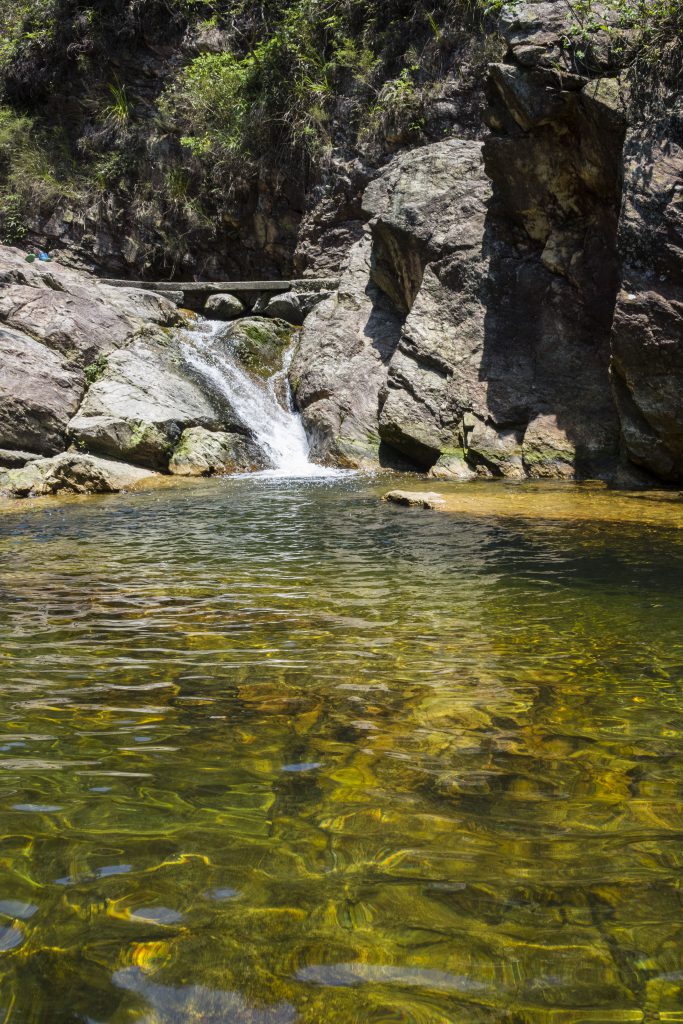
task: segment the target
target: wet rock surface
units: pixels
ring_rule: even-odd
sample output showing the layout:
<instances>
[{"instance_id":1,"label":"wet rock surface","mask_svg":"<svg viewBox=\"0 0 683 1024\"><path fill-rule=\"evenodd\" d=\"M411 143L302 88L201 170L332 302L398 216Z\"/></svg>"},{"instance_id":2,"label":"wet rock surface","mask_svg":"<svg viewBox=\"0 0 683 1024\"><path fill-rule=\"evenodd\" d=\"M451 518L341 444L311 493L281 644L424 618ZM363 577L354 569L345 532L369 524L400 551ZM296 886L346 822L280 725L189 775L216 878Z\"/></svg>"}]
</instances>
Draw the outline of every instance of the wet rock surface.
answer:
<instances>
[{"instance_id":1,"label":"wet rock surface","mask_svg":"<svg viewBox=\"0 0 683 1024\"><path fill-rule=\"evenodd\" d=\"M184 328L192 326L164 296L143 289L110 287L84 274L53 264L29 264L18 250L0 247L0 466L16 475L5 478L5 493L16 495L116 490L119 478L110 469L103 476L90 455L166 472L174 455L173 472L211 473L263 468L268 462L216 380L197 372L188 360L186 346L192 342ZM267 377L279 368L294 327L282 321L248 318L226 328L226 335L211 340L218 346L228 345L250 371ZM57 463L44 464L43 456L58 456ZM81 462L65 449L76 445Z\"/></svg>"},{"instance_id":2,"label":"wet rock surface","mask_svg":"<svg viewBox=\"0 0 683 1024\"><path fill-rule=\"evenodd\" d=\"M172 474L179 476L210 476L241 472L249 472L267 468L269 464L262 451L251 439L240 434L221 431L211 431L201 427L185 429L170 459L169 470Z\"/></svg>"},{"instance_id":3,"label":"wet rock surface","mask_svg":"<svg viewBox=\"0 0 683 1024\"><path fill-rule=\"evenodd\" d=\"M130 346L113 354L108 360L100 378L94 382L77 414L69 423L69 433L77 442L96 452L159 468L164 467L185 426L194 425L217 429L224 423L224 415L203 389L183 372L179 350L175 344L162 345L154 338L137 340Z\"/></svg>"},{"instance_id":4,"label":"wet rock surface","mask_svg":"<svg viewBox=\"0 0 683 1024\"><path fill-rule=\"evenodd\" d=\"M243 318L232 324L221 336L221 344L227 345L243 367L260 378L268 378L281 367L284 352L291 344L293 329L291 324L281 319L270 319L263 317L254 316Z\"/></svg>"}]
</instances>

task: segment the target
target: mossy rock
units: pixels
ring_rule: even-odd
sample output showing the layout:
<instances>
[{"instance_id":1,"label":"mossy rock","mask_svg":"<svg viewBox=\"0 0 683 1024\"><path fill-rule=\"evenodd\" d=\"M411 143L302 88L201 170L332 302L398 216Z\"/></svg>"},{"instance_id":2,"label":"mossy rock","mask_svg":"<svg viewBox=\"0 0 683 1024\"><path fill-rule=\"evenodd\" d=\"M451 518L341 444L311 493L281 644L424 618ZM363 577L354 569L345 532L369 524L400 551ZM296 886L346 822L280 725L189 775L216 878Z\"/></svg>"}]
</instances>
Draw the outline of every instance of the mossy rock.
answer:
<instances>
[{"instance_id":1,"label":"mossy rock","mask_svg":"<svg viewBox=\"0 0 683 1024\"><path fill-rule=\"evenodd\" d=\"M231 326L226 338L235 356L242 366L250 372L265 379L269 378L282 367L283 354L290 344L295 327L281 319L268 319L260 317L250 317L235 321Z\"/></svg>"},{"instance_id":2,"label":"mossy rock","mask_svg":"<svg viewBox=\"0 0 683 1024\"><path fill-rule=\"evenodd\" d=\"M264 453L254 440L240 434L207 430L201 427L193 427L185 430L170 460L169 469L172 474L180 476L207 476L259 470L267 467L269 463Z\"/></svg>"}]
</instances>

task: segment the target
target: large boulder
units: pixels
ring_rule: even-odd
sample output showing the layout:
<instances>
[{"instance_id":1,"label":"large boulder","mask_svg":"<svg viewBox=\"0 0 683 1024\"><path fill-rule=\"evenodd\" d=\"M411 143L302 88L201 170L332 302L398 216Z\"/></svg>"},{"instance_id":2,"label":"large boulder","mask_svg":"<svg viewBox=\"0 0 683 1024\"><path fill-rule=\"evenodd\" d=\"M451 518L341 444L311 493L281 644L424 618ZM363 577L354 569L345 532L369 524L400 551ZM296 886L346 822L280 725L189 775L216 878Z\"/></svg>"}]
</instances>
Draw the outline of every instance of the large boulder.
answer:
<instances>
[{"instance_id":1,"label":"large boulder","mask_svg":"<svg viewBox=\"0 0 683 1024\"><path fill-rule=\"evenodd\" d=\"M35 339L17 331L0 327L0 448L26 450L43 454L54 454L65 447L69 421L76 411L86 387L84 372L69 362L61 355Z\"/></svg>"},{"instance_id":2,"label":"large boulder","mask_svg":"<svg viewBox=\"0 0 683 1024\"><path fill-rule=\"evenodd\" d=\"M146 324L155 324L165 327L175 326L182 323L185 318L178 311L177 306L182 303L184 295L182 291L170 291L156 292L146 288L126 287L107 285L106 281L97 281L98 294L108 305L117 308L126 318Z\"/></svg>"},{"instance_id":3,"label":"large boulder","mask_svg":"<svg viewBox=\"0 0 683 1024\"><path fill-rule=\"evenodd\" d=\"M440 478L469 479L474 474L514 478L595 474L617 459L618 423L608 381L610 300L609 287L614 284L614 265L606 264L598 239L605 224L615 229L616 179L610 176L621 123L610 107L605 138L598 194L581 206L574 200L584 186L557 159L565 148L564 125L594 117L594 105L584 110L583 99L567 100L560 85L554 95L545 78L523 84L530 112L523 128L508 111L506 125L520 151L506 158L500 147L487 157L494 188L486 172L482 143L451 138L396 157L366 190L362 207L370 222L363 240L354 247L337 296L321 304L307 319L292 367L292 383L316 455L356 466L378 456L378 442ZM544 138L535 120L558 117L557 133ZM537 188L552 216L533 209L533 190ZM577 234L563 233L552 219L569 220ZM580 234L584 245L577 258L575 246ZM555 189L566 207L550 200ZM590 131L591 144L599 148L595 129ZM382 343L373 342L379 325Z\"/></svg>"},{"instance_id":4,"label":"large boulder","mask_svg":"<svg viewBox=\"0 0 683 1024\"><path fill-rule=\"evenodd\" d=\"M262 312L265 317L277 318L298 326L302 325L306 317L317 305L331 294L330 289L310 290L300 287L274 296L264 302Z\"/></svg>"},{"instance_id":5,"label":"large boulder","mask_svg":"<svg viewBox=\"0 0 683 1024\"><path fill-rule=\"evenodd\" d=\"M89 383L100 376L108 359L144 329L153 330L163 339L165 329L181 321L177 311L166 299L139 289L118 289L100 284L93 278L53 263L27 263L20 250L0 246L0 448L47 454L61 452L66 446L70 421L77 411Z\"/></svg>"},{"instance_id":6,"label":"large boulder","mask_svg":"<svg viewBox=\"0 0 683 1024\"><path fill-rule=\"evenodd\" d=\"M501 64L490 67L490 121L494 129L484 146L485 167L493 186L487 221L488 264L485 330L480 376L486 385L486 422L500 434L526 439L518 453L527 476L609 476L616 473L619 460L619 423L609 381L610 330L619 277L616 235L621 197L621 154L626 122L617 84L588 83L577 74L542 68L545 58L539 47L549 45L539 34L540 4L527 13L520 9L511 37L513 52L524 52L527 65ZM505 465L473 452L470 461L488 471L505 473ZM564 4L551 5L553 16L570 16ZM524 26L530 31L529 50L524 50Z\"/></svg>"},{"instance_id":7,"label":"large boulder","mask_svg":"<svg viewBox=\"0 0 683 1024\"><path fill-rule=\"evenodd\" d=\"M236 319L244 315L246 311L245 305L238 297L228 293L218 293L210 296L206 301L204 309L205 315L211 319L224 320L228 321Z\"/></svg>"},{"instance_id":8,"label":"large boulder","mask_svg":"<svg viewBox=\"0 0 683 1024\"><path fill-rule=\"evenodd\" d=\"M254 312L262 312L263 316L281 319L291 324L300 326L306 317L299 296L293 291L288 291L271 297L261 304L257 303L254 308Z\"/></svg>"},{"instance_id":9,"label":"large boulder","mask_svg":"<svg viewBox=\"0 0 683 1024\"><path fill-rule=\"evenodd\" d=\"M211 431L201 427L192 427L184 431L171 457L168 468L172 474L180 476L208 476L253 471L266 468L268 464L261 449L249 438L236 432Z\"/></svg>"},{"instance_id":10,"label":"large boulder","mask_svg":"<svg viewBox=\"0 0 683 1024\"><path fill-rule=\"evenodd\" d=\"M616 53L608 8L596 3L597 18L578 40L571 31L577 14L565 0L533 0L506 7L500 27L509 47L505 63L490 66L488 123L492 131L484 143L453 138L398 155L365 190L361 208L368 221L363 239L353 247L338 295L322 303L306 320L291 372L294 391L316 456L358 464L378 456L377 440L440 478L468 479L474 471L481 476L626 479L625 455L661 479L683 479L683 147L681 102L674 97L665 122L629 127L628 100L613 65ZM381 345L371 344L378 319L386 328Z\"/></svg>"},{"instance_id":11,"label":"large boulder","mask_svg":"<svg viewBox=\"0 0 683 1024\"><path fill-rule=\"evenodd\" d=\"M395 159L384 174L365 192L364 207L374 215L371 224L379 255L372 274L398 305L409 310L396 352L389 367L386 392L379 419L379 431L383 440L425 468L446 457L462 460L464 453L463 415L473 410L486 417L486 388L480 374L485 330L484 286L488 267L482 245L490 186L484 172L480 143L452 139Z\"/></svg>"},{"instance_id":12,"label":"large boulder","mask_svg":"<svg viewBox=\"0 0 683 1024\"><path fill-rule=\"evenodd\" d=\"M362 199L363 211L370 219L373 242L372 278L399 308L408 313L412 308L421 285L425 266L459 250L481 250L486 203L490 190L483 168L481 143L452 138L397 156L367 188Z\"/></svg>"},{"instance_id":13,"label":"large boulder","mask_svg":"<svg viewBox=\"0 0 683 1024\"><path fill-rule=\"evenodd\" d=\"M53 457L30 462L23 468L0 471L0 495L16 498L36 497L61 493L89 494L96 493L113 493L132 488L155 476L150 471L123 463L98 458L84 453L68 451Z\"/></svg>"},{"instance_id":14,"label":"large boulder","mask_svg":"<svg viewBox=\"0 0 683 1024\"><path fill-rule=\"evenodd\" d=\"M378 464L380 442L378 426L379 395L386 382L387 368L396 348L403 318L391 301L372 280L372 238L367 231L352 249L337 292L317 305L306 319L291 365L290 378L296 405L300 410L310 442L312 457L350 466Z\"/></svg>"},{"instance_id":15,"label":"large boulder","mask_svg":"<svg viewBox=\"0 0 683 1024\"><path fill-rule=\"evenodd\" d=\"M240 319L231 324L221 335L221 341L228 346L235 358L245 369L259 377L267 379L282 368L284 352L292 342L293 328L291 324L281 319L269 319L257 316L253 316Z\"/></svg>"},{"instance_id":16,"label":"large boulder","mask_svg":"<svg viewBox=\"0 0 683 1024\"><path fill-rule=\"evenodd\" d=\"M208 393L207 383L192 378L183 366L181 346L169 342L163 346L154 337L138 339L126 348L118 350L110 355L99 379L92 384L82 405L69 424L70 436L89 450L155 468L164 468L185 427L197 426L218 430L229 424L243 426L220 395Z\"/></svg>"},{"instance_id":17,"label":"large boulder","mask_svg":"<svg viewBox=\"0 0 683 1024\"><path fill-rule=\"evenodd\" d=\"M19 250L0 246L0 322L31 337L64 356L70 363L84 367L128 342L132 335L144 325L154 324L169 326L180 322L181 318L172 303L157 294L139 289L121 289L103 285L94 279L53 262L28 264Z\"/></svg>"}]
</instances>

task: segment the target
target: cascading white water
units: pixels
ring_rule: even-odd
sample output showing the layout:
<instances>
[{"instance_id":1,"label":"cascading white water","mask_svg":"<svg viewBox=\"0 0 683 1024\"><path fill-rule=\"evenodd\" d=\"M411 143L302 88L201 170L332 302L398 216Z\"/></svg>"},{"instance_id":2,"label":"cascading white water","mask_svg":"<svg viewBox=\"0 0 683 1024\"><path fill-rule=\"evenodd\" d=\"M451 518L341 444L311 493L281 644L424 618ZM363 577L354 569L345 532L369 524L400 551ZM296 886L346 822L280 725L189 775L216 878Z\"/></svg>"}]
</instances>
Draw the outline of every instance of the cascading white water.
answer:
<instances>
[{"instance_id":1,"label":"cascading white water","mask_svg":"<svg viewBox=\"0 0 683 1024\"><path fill-rule=\"evenodd\" d=\"M183 354L187 363L201 377L211 382L212 386L226 398L232 408L252 432L255 439L271 461L273 468L265 471L263 475L299 477L339 475L337 471L310 462L308 441L301 420L292 407L286 376L291 353L287 353L282 369L263 384L255 380L236 363L227 344L222 344L218 336L226 327L225 322L202 320L194 331L186 331L187 339L183 345ZM284 409L276 397L278 385L287 397L288 409Z\"/></svg>"}]
</instances>

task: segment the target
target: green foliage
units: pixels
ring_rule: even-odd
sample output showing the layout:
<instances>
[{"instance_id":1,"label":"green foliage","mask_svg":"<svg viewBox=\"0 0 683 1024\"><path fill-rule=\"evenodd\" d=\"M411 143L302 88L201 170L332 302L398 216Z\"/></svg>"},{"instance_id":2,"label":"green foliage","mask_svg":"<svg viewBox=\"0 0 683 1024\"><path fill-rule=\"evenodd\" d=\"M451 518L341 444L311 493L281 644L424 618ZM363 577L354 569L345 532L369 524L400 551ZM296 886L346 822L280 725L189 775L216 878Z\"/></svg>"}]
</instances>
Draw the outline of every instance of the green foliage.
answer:
<instances>
[{"instance_id":1,"label":"green foliage","mask_svg":"<svg viewBox=\"0 0 683 1024\"><path fill-rule=\"evenodd\" d=\"M377 94L377 99L368 112L367 118L360 130L360 138L368 142L379 137L390 137L398 133L409 135L420 131L422 127L422 115L424 92L417 84L418 64L414 64L402 70L399 76L384 83Z\"/></svg>"},{"instance_id":2,"label":"green foliage","mask_svg":"<svg viewBox=\"0 0 683 1024\"><path fill-rule=\"evenodd\" d=\"M161 113L171 122L175 120L192 127L192 133L183 136L182 142L194 153L200 155L215 149L229 151L237 149L241 141L249 108L247 98L250 80L254 72L254 59L250 56L240 60L231 53L208 54L200 55L182 72L174 86L165 93L160 104Z\"/></svg>"},{"instance_id":3,"label":"green foliage","mask_svg":"<svg viewBox=\"0 0 683 1024\"><path fill-rule=\"evenodd\" d=\"M626 67L633 66L642 69L647 66L666 72L670 70L661 65L666 54L663 50L673 46L675 53L673 61L673 78L680 79L683 66L683 53L681 42L683 35L683 4L678 0L610 0L600 3L595 0L575 0L570 6L573 24L566 41L580 61L584 61L590 68L592 48L597 36L609 39L614 56Z\"/></svg>"},{"instance_id":4,"label":"green foliage","mask_svg":"<svg viewBox=\"0 0 683 1024\"><path fill-rule=\"evenodd\" d=\"M456 34L481 23L485 0L438 0L434 4L394 2L388 5L377 0L273 0L259 7L260 18L247 19L245 32L238 38L227 21L228 7L234 19L241 4L217 4L213 24L223 24L235 41L226 52L201 54L182 70L161 99L160 109L168 129L179 131L183 143L200 161L220 163L274 158L285 149L319 162L332 150L336 132L359 132L366 138L385 121L405 115L414 128L418 125L421 87L417 79L430 77L430 58L423 48L434 48L438 66L440 49ZM333 126L340 95L348 96L342 125ZM387 66L398 64L397 72L387 80ZM423 46L421 60L416 49L409 53L415 42ZM246 19L246 5L240 10Z\"/></svg>"},{"instance_id":5,"label":"green foliage","mask_svg":"<svg viewBox=\"0 0 683 1024\"><path fill-rule=\"evenodd\" d=\"M458 74L463 90L476 90L488 62L501 57L495 17L522 0L0 0L0 103L6 80L17 109L0 106L0 238L19 243L57 208L78 207L101 193L103 210L125 210L124 218L140 227L133 258L143 268L161 260L165 266L181 267L199 248L239 237L241 198L257 174L270 182L280 167L301 178L305 188L309 172L319 180L332 152L361 153L366 160L378 161L395 147L428 140L430 99L446 75ZM647 107L640 97L657 96L665 109L671 83L680 79L683 62L683 2L677 0L570 0L573 24L564 43L579 72L628 69L634 103L641 111ZM170 56L158 56L166 87L155 100L153 82L134 62L137 51L149 52L149 40L164 41ZM209 32L223 49L189 57L180 42ZM65 102L41 105L55 87Z\"/></svg>"},{"instance_id":6,"label":"green foliage","mask_svg":"<svg viewBox=\"0 0 683 1024\"><path fill-rule=\"evenodd\" d=\"M11 244L21 242L28 232L27 222L30 214L44 205L54 207L65 197L76 198L79 194L79 187L69 161L61 150L59 136L41 133L30 118L18 115L9 108L0 106L0 239Z\"/></svg>"},{"instance_id":7,"label":"green foliage","mask_svg":"<svg viewBox=\"0 0 683 1024\"><path fill-rule=\"evenodd\" d=\"M132 109L130 101L127 94L126 87L119 82L108 84L108 91L112 100L104 107L104 117L105 123L118 128L124 128L128 123L131 117Z\"/></svg>"},{"instance_id":8,"label":"green foliage","mask_svg":"<svg viewBox=\"0 0 683 1024\"><path fill-rule=\"evenodd\" d=\"M270 144L288 144L314 155L327 145L326 124L328 117L326 105L333 92L333 76L336 69L344 67L364 81L371 72L376 59L370 51L356 46L352 40L342 37L327 57L316 33L319 26L307 20L304 4L286 12L274 35L259 41L243 56L230 52L201 54L181 73L176 82L165 94L159 106L169 123L179 122L191 129L182 135L183 142L196 156L211 154L217 158L241 154L255 154ZM329 20L323 31L327 34L336 28Z\"/></svg>"},{"instance_id":9,"label":"green foliage","mask_svg":"<svg viewBox=\"0 0 683 1024\"><path fill-rule=\"evenodd\" d=\"M25 220L24 204L20 195L3 187L0 191L0 242L9 245L20 245L25 239L28 232Z\"/></svg>"},{"instance_id":10,"label":"green foliage","mask_svg":"<svg viewBox=\"0 0 683 1024\"><path fill-rule=\"evenodd\" d=\"M40 44L52 38L56 27L56 0L0 0L0 72L7 68L15 57L20 46L26 44Z\"/></svg>"},{"instance_id":11,"label":"green foliage","mask_svg":"<svg viewBox=\"0 0 683 1024\"><path fill-rule=\"evenodd\" d=\"M84 370L84 374L89 387L103 376L107 368L107 357L104 355L100 355L94 362L86 366Z\"/></svg>"},{"instance_id":12,"label":"green foliage","mask_svg":"<svg viewBox=\"0 0 683 1024\"><path fill-rule=\"evenodd\" d=\"M597 4L595 0L574 0L571 6L572 15L579 26L586 31L594 31L600 29L607 31L636 28L646 35L657 34L661 32L668 34L674 29L683 25L683 8L678 0L610 0L606 3Z\"/></svg>"}]
</instances>

